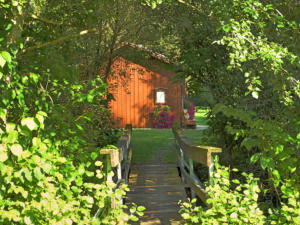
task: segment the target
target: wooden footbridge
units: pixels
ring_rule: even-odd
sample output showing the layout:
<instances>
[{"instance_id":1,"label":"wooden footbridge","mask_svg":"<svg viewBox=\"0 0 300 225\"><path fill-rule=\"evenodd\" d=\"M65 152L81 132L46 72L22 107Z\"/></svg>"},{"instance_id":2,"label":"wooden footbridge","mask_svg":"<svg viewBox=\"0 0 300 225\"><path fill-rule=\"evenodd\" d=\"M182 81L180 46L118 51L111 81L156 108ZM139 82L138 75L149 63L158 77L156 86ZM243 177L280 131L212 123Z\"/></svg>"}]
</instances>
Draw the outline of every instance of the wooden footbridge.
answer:
<instances>
[{"instance_id":1,"label":"wooden footbridge","mask_svg":"<svg viewBox=\"0 0 300 225\"><path fill-rule=\"evenodd\" d=\"M208 177L212 175L213 171L212 154L221 152L222 149L208 146L197 146L185 136L182 129L175 125L172 130L174 135L174 149L178 160L172 164L147 164L131 165L132 148L134 152L134 146L130 146L132 127L127 125L126 130L117 145L119 151L115 149L108 151L103 151L102 154L110 154L111 162L112 167L116 168L117 177L116 181L117 185L123 182L128 183L130 190L124 203L129 205L132 201L138 205L145 206L144 216L137 222L131 222L131 224L152 225L170 225L185 224L178 212L180 208L178 204L179 201L187 201L187 187L192 198L197 197L205 203L208 196L204 185L194 172L194 163L199 163L207 167Z\"/></svg>"}]
</instances>

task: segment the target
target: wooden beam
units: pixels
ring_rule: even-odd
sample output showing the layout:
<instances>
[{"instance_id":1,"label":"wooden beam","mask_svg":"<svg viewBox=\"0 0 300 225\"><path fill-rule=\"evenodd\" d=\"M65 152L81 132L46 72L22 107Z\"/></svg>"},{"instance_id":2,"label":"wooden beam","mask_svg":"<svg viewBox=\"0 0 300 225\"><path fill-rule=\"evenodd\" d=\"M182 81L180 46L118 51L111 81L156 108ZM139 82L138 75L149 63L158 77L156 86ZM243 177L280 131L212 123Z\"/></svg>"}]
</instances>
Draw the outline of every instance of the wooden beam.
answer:
<instances>
[{"instance_id":1,"label":"wooden beam","mask_svg":"<svg viewBox=\"0 0 300 225\"><path fill-rule=\"evenodd\" d=\"M173 127L173 133L175 137L177 142L184 153L187 157L193 160L209 167L211 164L211 153L218 153L223 152L221 148L214 147L201 145L195 145L184 133L181 128L175 127Z\"/></svg>"}]
</instances>

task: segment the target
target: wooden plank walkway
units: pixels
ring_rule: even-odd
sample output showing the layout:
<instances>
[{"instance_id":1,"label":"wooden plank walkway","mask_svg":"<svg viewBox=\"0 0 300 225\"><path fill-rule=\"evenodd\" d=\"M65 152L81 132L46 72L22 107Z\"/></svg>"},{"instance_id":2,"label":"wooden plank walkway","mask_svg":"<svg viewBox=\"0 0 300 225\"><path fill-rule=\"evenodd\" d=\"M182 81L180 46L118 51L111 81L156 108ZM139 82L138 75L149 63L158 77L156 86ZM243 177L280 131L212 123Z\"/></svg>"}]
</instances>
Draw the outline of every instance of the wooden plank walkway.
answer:
<instances>
[{"instance_id":1,"label":"wooden plank walkway","mask_svg":"<svg viewBox=\"0 0 300 225\"><path fill-rule=\"evenodd\" d=\"M145 214L138 223L133 223L131 224L150 225L175 225L184 224L178 212L180 208L178 204L178 200L186 201L186 195L184 187L178 174L177 168L175 164L141 164L139 165L132 165L129 181L129 185L130 191L127 196L128 196L127 202L133 202L138 205L142 205L146 207Z\"/></svg>"}]
</instances>

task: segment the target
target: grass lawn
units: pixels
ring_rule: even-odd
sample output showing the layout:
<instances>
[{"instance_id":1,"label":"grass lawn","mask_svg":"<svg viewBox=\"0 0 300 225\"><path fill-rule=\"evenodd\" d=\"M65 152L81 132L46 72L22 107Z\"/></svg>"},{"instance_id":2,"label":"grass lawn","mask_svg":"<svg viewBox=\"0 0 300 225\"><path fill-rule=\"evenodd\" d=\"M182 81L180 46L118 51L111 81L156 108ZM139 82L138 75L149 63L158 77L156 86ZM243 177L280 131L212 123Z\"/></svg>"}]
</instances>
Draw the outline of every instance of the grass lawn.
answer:
<instances>
[{"instance_id":1,"label":"grass lawn","mask_svg":"<svg viewBox=\"0 0 300 225\"><path fill-rule=\"evenodd\" d=\"M206 108L197 108L196 111L195 116L195 120L196 120L198 125L207 125L207 123L206 114L208 113L208 109Z\"/></svg>"},{"instance_id":2,"label":"grass lawn","mask_svg":"<svg viewBox=\"0 0 300 225\"><path fill-rule=\"evenodd\" d=\"M173 134L171 129L152 129L150 130L133 130L131 143L133 150L132 163L147 163L151 164L170 163L176 163L176 157L174 151L172 147L174 140ZM203 135L203 130L185 130L185 134L196 144L201 144L201 138Z\"/></svg>"}]
</instances>

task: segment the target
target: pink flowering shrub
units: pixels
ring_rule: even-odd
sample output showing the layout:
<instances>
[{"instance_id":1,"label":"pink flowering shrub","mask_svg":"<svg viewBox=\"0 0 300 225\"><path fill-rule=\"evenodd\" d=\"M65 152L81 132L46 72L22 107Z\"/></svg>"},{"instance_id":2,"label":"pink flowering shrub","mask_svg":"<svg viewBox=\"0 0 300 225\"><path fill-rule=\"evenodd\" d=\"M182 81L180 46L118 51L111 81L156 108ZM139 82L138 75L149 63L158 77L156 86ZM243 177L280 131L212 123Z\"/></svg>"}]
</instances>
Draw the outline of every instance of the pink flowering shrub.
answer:
<instances>
[{"instance_id":1,"label":"pink flowering shrub","mask_svg":"<svg viewBox=\"0 0 300 225\"><path fill-rule=\"evenodd\" d=\"M189 115L189 120L194 120L194 118L196 110L193 103L191 102L190 106L187 112Z\"/></svg>"},{"instance_id":2,"label":"pink flowering shrub","mask_svg":"<svg viewBox=\"0 0 300 225\"><path fill-rule=\"evenodd\" d=\"M150 110L150 114L152 117L152 124L154 128L159 128L157 129L166 128L171 128L174 121L174 113L173 113L170 111L170 107L168 105L158 104L157 104Z\"/></svg>"}]
</instances>

